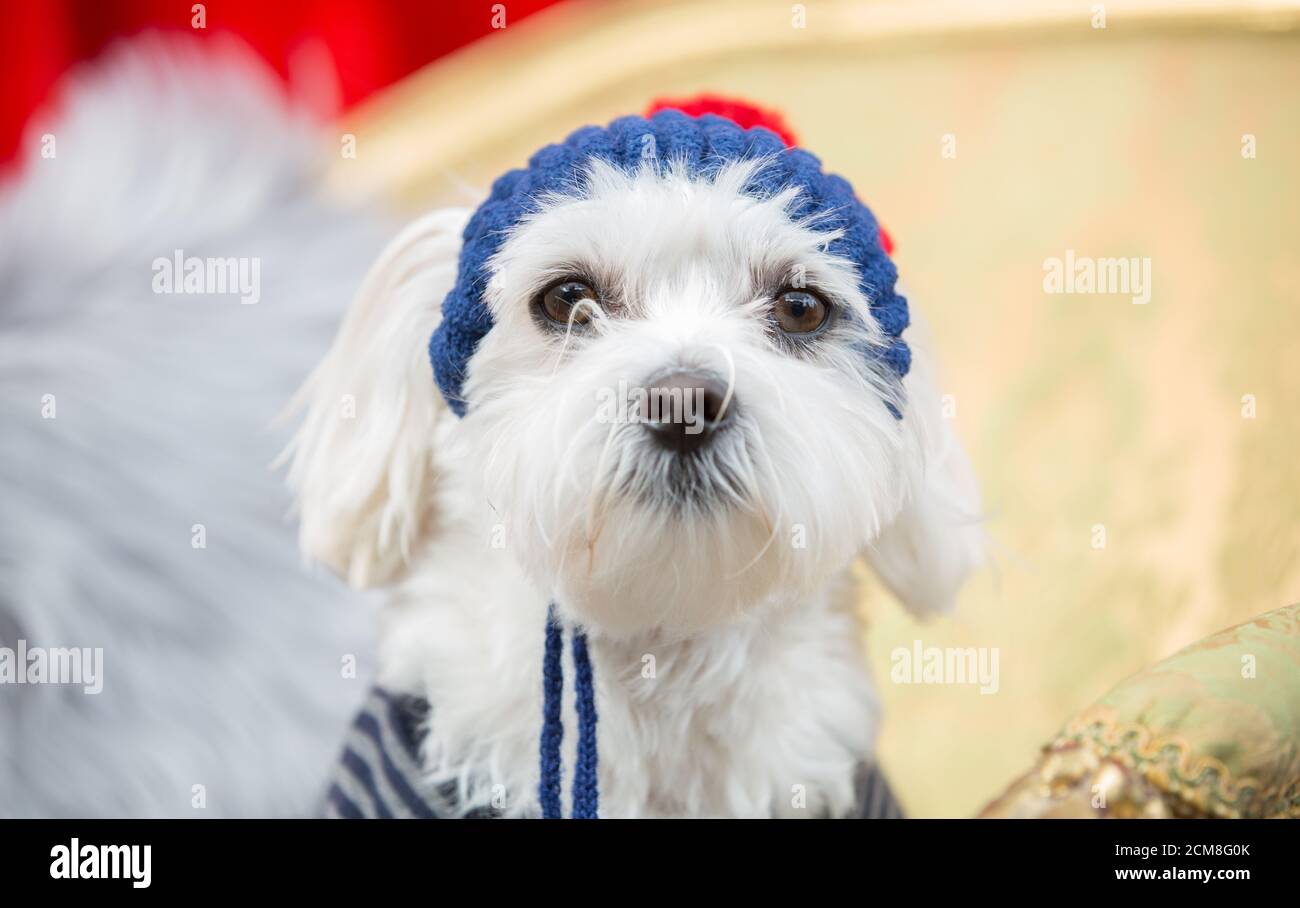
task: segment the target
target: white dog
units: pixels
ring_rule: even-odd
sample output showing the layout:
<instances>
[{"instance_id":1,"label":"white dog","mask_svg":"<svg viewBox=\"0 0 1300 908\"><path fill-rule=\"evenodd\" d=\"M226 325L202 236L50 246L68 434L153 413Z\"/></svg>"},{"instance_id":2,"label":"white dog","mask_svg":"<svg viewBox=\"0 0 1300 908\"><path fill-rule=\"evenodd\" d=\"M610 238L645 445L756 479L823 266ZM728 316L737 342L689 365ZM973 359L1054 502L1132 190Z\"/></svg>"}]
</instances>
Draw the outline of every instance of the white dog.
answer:
<instances>
[{"instance_id":1,"label":"white dog","mask_svg":"<svg viewBox=\"0 0 1300 908\"><path fill-rule=\"evenodd\" d=\"M871 760L879 709L864 654L847 571L861 554L908 607L923 614L944 611L981 554L977 491L919 352L901 383L870 352L885 340L854 262L833 253L838 231L826 218L797 215L801 188L754 193L769 158L731 160L707 171L658 160L628 168L593 158L568 191L548 192L500 238L482 294L493 325L469 359L460 418L432 379L426 347L453 285L469 210L438 210L409 227L374 265L331 350L299 395L307 416L293 447L290 480L300 498L302 548L358 586L389 589L381 621L381 686L430 704L418 756L427 789L451 793L449 811L537 816L543 644L548 608L589 637L599 715L599 791L601 816L840 816L853 812L855 775Z\"/></svg>"}]
</instances>

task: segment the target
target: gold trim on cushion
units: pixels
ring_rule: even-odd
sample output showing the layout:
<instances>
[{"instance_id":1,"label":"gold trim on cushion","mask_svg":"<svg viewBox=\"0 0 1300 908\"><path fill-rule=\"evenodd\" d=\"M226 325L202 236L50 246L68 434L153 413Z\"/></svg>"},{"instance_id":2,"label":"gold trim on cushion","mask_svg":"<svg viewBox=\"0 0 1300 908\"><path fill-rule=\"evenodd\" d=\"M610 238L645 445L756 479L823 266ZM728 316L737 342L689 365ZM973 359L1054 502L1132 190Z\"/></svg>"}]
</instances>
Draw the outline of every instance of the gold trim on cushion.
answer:
<instances>
[{"instance_id":1,"label":"gold trim on cushion","mask_svg":"<svg viewBox=\"0 0 1300 908\"><path fill-rule=\"evenodd\" d=\"M1248 777L1234 780L1228 766L1214 757L1195 754L1188 742L1176 735L1158 735L1140 724L1120 722L1114 709L1098 704L1071 721L1061 735L1046 749L1053 755L1072 749L1083 748L1114 765L1118 764L1139 775L1163 794L1186 803L1195 813L1220 817L1295 815L1300 805L1285 798L1282 784L1263 790L1258 778ZM1295 786L1293 782L1289 789L1294 796ZM1262 812L1253 808L1262 803Z\"/></svg>"}]
</instances>

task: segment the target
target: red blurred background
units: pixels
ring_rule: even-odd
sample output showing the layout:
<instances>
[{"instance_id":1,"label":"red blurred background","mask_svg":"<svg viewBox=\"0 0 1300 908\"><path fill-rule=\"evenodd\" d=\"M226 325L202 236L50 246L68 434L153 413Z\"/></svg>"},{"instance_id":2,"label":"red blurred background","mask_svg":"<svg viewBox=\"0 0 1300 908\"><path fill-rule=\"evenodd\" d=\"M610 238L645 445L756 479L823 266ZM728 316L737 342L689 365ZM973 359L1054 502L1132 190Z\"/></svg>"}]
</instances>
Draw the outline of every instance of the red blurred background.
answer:
<instances>
[{"instance_id":1,"label":"red blurred background","mask_svg":"<svg viewBox=\"0 0 1300 908\"><path fill-rule=\"evenodd\" d=\"M192 0L0 0L0 73L4 89L0 94L0 161L14 158L28 117L47 99L60 77L76 63L96 56L116 39L150 29L194 31L206 35L233 34L244 40L289 83L320 79L332 67L335 86L328 101L345 109L429 62L475 40L490 35L500 24L503 9L506 27L560 0L374 0L210 0L199 5ZM195 29L196 5L203 6L205 29Z\"/></svg>"}]
</instances>

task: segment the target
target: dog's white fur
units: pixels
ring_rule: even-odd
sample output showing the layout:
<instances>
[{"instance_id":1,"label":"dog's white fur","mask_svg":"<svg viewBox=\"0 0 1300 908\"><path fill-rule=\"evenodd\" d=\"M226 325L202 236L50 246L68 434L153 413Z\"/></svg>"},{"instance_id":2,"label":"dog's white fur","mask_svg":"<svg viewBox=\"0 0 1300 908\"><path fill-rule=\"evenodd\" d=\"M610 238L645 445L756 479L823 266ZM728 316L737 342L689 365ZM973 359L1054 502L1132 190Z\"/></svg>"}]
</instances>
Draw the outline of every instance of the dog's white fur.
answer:
<instances>
[{"instance_id":1,"label":"dog's white fur","mask_svg":"<svg viewBox=\"0 0 1300 908\"><path fill-rule=\"evenodd\" d=\"M598 164L572 193L547 197L507 238L493 262L486 298L496 323L469 363L466 418L451 415L432 378L425 348L452 282L466 210L438 210L409 227L376 264L330 352L300 393L306 421L295 443L290 479L300 497L303 549L361 586L388 585L392 594L381 627L381 682L429 698L434 713L423 751L431 780L457 780L462 810L492 802L519 816L536 813L542 639L548 602L590 634L599 708L601 811L606 816L793 816L843 813L852 806L854 768L871 757L879 710L862 650L846 569L863 553L904 604L924 614L945 610L981 554L977 491L965 458L943 418L916 329L907 332L916 359L900 397L863 348L881 343L853 265L826 252L833 232L789 216L794 190L754 199L742 190L760 162L747 162L701 179L676 166L628 173ZM733 425L706 447L699 463L700 496L673 486L673 455L652 445L642 425L597 420L597 396L677 366L721 375L733 393ZM775 341L768 322L772 286L797 268L846 315L815 343L795 351ZM535 294L576 268L598 280L609 303L583 331L548 331L530 310ZM577 728L569 703L565 727Z\"/></svg>"}]
</instances>

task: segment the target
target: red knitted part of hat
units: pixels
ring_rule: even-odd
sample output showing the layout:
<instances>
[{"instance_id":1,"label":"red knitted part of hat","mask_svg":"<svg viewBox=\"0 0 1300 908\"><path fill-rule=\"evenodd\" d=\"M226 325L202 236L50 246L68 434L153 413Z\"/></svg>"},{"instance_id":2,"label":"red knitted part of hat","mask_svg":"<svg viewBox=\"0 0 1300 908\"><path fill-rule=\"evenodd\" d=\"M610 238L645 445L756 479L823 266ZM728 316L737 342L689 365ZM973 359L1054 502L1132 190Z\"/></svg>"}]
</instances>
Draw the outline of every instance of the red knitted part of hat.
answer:
<instances>
[{"instance_id":1,"label":"red knitted part of hat","mask_svg":"<svg viewBox=\"0 0 1300 908\"><path fill-rule=\"evenodd\" d=\"M714 114L731 120L743 128L764 127L775 133L789 146L796 146L798 142L793 132L778 112L736 99L710 94L703 94L683 99L655 99L645 114L649 116L663 109L679 110L690 116L696 117L706 114Z\"/></svg>"},{"instance_id":2,"label":"red knitted part of hat","mask_svg":"<svg viewBox=\"0 0 1300 908\"><path fill-rule=\"evenodd\" d=\"M696 117L706 114L714 114L731 120L743 128L764 127L776 133L789 148L798 144L796 136L779 112L736 99L710 94L703 94L683 99L654 99L644 114L648 117L661 110L668 109L678 110L690 116ZM892 255L894 248L892 238L882 225L878 225L882 247L887 255Z\"/></svg>"}]
</instances>

